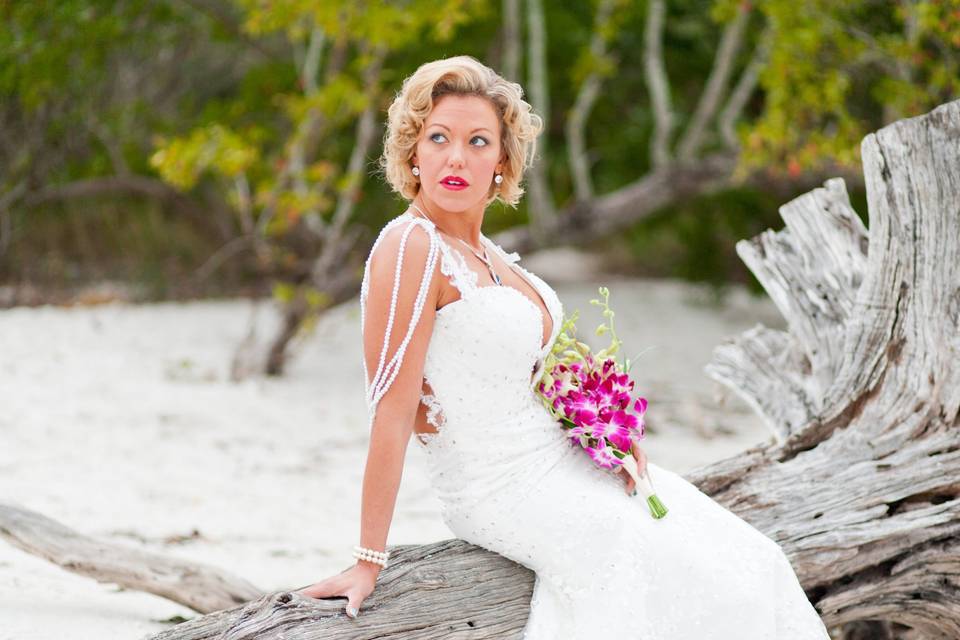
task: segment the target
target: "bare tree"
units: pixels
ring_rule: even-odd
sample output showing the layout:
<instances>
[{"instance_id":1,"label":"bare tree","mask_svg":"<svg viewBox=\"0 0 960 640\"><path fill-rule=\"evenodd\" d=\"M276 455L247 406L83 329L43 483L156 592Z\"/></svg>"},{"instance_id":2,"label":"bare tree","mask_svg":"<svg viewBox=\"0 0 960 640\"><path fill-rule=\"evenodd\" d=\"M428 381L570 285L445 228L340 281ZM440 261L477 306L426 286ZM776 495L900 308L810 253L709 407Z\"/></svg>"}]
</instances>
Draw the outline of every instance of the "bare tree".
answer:
<instances>
[{"instance_id":1,"label":"bare tree","mask_svg":"<svg viewBox=\"0 0 960 640\"><path fill-rule=\"evenodd\" d=\"M547 65L547 29L541 0L526 0L528 33L527 71L529 99L534 111L541 116L547 131L538 141L538 160L528 172L529 205L530 231L542 242L549 242L548 229L554 224L556 215L554 199L544 161L548 153L548 144L551 115Z\"/></svg>"},{"instance_id":2,"label":"bare tree","mask_svg":"<svg viewBox=\"0 0 960 640\"><path fill-rule=\"evenodd\" d=\"M583 81L567 118L565 131L568 145L568 161L573 179L575 200L586 201L593 197L593 188L585 139L586 120L600 92L602 63L607 58L607 34L611 32L610 23L617 0L601 0L597 9L594 28L589 49L589 54L592 62L591 71Z\"/></svg>"},{"instance_id":3,"label":"bare tree","mask_svg":"<svg viewBox=\"0 0 960 640\"><path fill-rule=\"evenodd\" d=\"M503 0L503 17L502 21L503 29L503 58L502 73L506 79L519 83L521 44L522 46L520 0Z\"/></svg>"}]
</instances>

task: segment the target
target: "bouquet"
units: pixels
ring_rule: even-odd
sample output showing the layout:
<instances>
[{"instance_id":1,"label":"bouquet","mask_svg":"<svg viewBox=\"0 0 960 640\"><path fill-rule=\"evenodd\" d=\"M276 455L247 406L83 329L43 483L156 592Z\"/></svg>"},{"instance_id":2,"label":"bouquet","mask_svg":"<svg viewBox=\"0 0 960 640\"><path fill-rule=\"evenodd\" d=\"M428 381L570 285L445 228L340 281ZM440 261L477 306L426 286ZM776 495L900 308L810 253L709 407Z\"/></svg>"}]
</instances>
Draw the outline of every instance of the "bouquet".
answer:
<instances>
[{"instance_id":1,"label":"bouquet","mask_svg":"<svg viewBox=\"0 0 960 640\"><path fill-rule=\"evenodd\" d=\"M576 337L576 322L579 312L564 320L555 342L545 359L542 376L536 385L537 394L551 414L567 432L573 446L578 446L602 469L618 471L623 468L630 474L637 486L645 495L647 504L653 517L658 519L664 517L668 510L655 493L646 469L640 474L631 449L644 438L644 417L648 400L638 396L631 405L631 392L636 384L628 375L631 364L630 358L619 364L614 357L621 344L615 333L613 325L614 312L608 307L609 289L600 286L599 291L604 300L592 299L590 303L603 307L604 322L595 329L598 337L610 332L611 342L609 346L595 353Z\"/></svg>"}]
</instances>

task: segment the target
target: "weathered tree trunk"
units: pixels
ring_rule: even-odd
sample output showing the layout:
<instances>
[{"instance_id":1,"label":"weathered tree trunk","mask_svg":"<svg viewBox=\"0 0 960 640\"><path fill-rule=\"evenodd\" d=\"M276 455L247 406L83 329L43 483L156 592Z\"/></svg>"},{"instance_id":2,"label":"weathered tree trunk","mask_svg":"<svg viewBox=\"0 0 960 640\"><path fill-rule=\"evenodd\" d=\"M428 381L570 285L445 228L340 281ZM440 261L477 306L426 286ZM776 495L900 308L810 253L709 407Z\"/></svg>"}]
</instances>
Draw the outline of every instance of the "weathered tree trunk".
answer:
<instances>
[{"instance_id":1,"label":"weathered tree trunk","mask_svg":"<svg viewBox=\"0 0 960 640\"><path fill-rule=\"evenodd\" d=\"M819 610L831 625L869 619L901 622L931 637L960 638L960 367L960 101L954 101L922 117L899 121L863 139L862 152L870 218L869 236L850 207L842 181L832 181L780 209L787 227L737 244L740 255L757 276L788 322L788 332L773 331L760 326L718 347L706 373L732 387L767 420L778 441L692 473L693 482L785 546L805 587L813 592Z\"/></svg>"},{"instance_id":2,"label":"weathered tree trunk","mask_svg":"<svg viewBox=\"0 0 960 640\"><path fill-rule=\"evenodd\" d=\"M0 536L19 549L43 558L69 571L93 578L100 582L113 583L128 588L158 595L203 613L217 611L258 597L262 592L248 582L214 567L195 563L92 538L79 533L47 517L19 506L0 503Z\"/></svg>"},{"instance_id":3,"label":"weathered tree trunk","mask_svg":"<svg viewBox=\"0 0 960 640\"><path fill-rule=\"evenodd\" d=\"M778 542L790 558L803 586L829 627L848 625L850 638L876 628L892 633L902 624L926 638L960 638L960 245L960 100L920 117L897 122L864 139L862 149L870 215L869 233L850 206L842 180L833 180L781 208L787 228L738 243L738 250L788 320L785 333L758 326L719 346L705 372L738 392L767 419L776 440L686 475L692 483ZM343 598L321 602L286 591L186 622L155 636L154 640L375 638L517 638L527 618L534 575L523 566L458 540L428 545L397 547L356 621L343 616Z\"/></svg>"},{"instance_id":4,"label":"weathered tree trunk","mask_svg":"<svg viewBox=\"0 0 960 640\"><path fill-rule=\"evenodd\" d=\"M496 640L518 637L527 619L535 578L533 572L497 554L459 540L448 540L420 546L407 545L391 547L391 563L379 575L376 589L362 604L360 617L353 621L344 614L345 598L318 600L287 591L267 595L246 605L185 622L153 636L149 640L292 640L401 638L405 640L448 639Z\"/></svg>"}]
</instances>

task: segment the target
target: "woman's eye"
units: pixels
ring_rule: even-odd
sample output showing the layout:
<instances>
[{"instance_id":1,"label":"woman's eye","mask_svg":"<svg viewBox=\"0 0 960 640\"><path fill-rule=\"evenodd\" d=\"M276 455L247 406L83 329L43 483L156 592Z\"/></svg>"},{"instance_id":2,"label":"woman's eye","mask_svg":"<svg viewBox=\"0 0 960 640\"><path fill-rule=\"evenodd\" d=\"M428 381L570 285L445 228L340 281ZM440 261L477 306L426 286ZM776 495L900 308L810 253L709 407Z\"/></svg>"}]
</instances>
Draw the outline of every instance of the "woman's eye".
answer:
<instances>
[{"instance_id":1,"label":"woman's eye","mask_svg":"<svg viewBox=\"0 0 960 640\"><path fill-rule=\"evenodd\" d=\"M444 133L436 132L429 135L430 140L434 142L439 143L446 141L446 137ZM479 136L475 136L471 139L471 143L473 143L477 146L485 146L489 144L489 142L486 138Z\"/></svg>"}]
</instances>

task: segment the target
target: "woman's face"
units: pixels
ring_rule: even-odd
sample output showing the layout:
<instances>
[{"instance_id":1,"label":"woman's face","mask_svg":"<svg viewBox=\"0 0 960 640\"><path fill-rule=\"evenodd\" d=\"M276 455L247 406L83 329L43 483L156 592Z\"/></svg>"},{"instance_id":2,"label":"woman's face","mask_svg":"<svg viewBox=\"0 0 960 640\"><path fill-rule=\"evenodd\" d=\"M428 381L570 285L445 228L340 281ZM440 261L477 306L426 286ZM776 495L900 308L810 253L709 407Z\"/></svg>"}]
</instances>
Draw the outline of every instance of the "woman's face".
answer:
<instances>
[{"instance_id":1,"label":"woman's face","mask_svg":"<svg viewBox=\"0 0 960 640\"><path fill-rule=\"evenodd\" d=\"M419 167L420 194L430 204L447 212L461 212L477 206L485 206L495 171L499 172L501 167L500 121L493 105L488 99L475 96L446 95L437 100L425 121L411 163Z\"/></svg>"}]
</instances>

